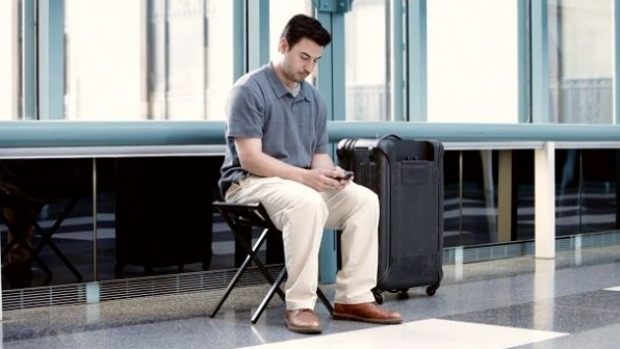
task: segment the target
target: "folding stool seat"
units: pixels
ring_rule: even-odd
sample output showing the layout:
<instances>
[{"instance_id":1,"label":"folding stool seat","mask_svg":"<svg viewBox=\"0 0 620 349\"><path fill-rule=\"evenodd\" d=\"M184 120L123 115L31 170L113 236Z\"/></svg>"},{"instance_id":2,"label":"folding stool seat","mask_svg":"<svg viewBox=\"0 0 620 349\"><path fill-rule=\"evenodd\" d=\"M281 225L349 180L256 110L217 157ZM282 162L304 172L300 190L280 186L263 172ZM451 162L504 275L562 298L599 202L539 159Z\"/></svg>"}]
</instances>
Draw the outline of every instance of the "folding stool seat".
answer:
<instances>
[{"instance_id":1,"label":"folding stool seat","mask_svg":"<svg viewBox=\"0 0 620 349\"><path fill-rule=\"evenodd\" d=\"M251 323L255 324L276 292L284 302L285 296L280 287L286 276L286 268L283 266L276 278L274 279L258 256L259 250L267 238L271 234L283 234L275 226L269 217L264 207L260 203L252 204L234 204L216 201L213 205L221 215L231 230L234 236L236 241L247 255L228 285L223 296L218 303L210 316L215 317L217 313L238 282L242 274L248 267L253 262L264 277L271 285L269 290L261 302L251 319ZM263 229L257 241L251 247L251 236L248 237L244 232L249 227L254 227ZM320 288L317 288L317 296L331 314L333 311L331 304Z\"/></svg>"}]
</instances>

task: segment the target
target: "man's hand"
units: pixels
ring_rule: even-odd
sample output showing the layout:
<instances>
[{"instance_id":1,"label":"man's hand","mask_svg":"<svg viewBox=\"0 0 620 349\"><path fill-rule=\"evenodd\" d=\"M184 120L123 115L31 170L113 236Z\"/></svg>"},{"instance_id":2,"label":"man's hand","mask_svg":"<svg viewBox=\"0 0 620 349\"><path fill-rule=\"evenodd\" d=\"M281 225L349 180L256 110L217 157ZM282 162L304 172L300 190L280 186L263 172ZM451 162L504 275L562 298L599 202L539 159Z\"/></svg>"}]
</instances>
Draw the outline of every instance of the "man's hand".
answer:
<instances>
[{"instance_id":1,"label":"man's hand","mask_svg":"<svg viewBox=\"0 0 620 349\"><path fill-rule=\"evenodd\" d=\"M351 178L347 179L344 179L345 175L345 171L339 167L333 168L316 168L308 170L304 178L304 184L320 192L327 191L340 190L347 186L351 182Z\"/></svg>"}]
</instances>

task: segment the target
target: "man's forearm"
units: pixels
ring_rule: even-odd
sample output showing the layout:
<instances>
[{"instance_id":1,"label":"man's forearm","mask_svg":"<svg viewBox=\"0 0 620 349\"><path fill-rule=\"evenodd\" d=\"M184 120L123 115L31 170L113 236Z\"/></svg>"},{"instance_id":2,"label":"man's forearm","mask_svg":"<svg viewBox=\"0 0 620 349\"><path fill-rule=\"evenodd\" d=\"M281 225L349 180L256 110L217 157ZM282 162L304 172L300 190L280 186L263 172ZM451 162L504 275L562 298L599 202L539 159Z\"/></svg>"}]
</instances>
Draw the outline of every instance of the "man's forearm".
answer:
<instances>
[{"instance_id":1,"label":"man's forearm","mask_svg":"<svg viewBox=\"0 0 620 349\"><path fill-rule=\"evenodd\" d=\"M314 154L311 166L313 168L324 168L331 169L335 167L334 163L330 156L328 154L324 153Z\"/></svg>"},{"instance_id":2,"label":"man's forearm","mask_svg":"<svg viewBox=\"0 0 620 349\"><path fill-rule=\"evenodd\" d=\"M253 156L249 159L242 162L243 169L255 175L263 177L277 177L303 182L302 177L306 169L300 168L286 163L263 153L262 154Z\"/></svg>"}]
</instances>

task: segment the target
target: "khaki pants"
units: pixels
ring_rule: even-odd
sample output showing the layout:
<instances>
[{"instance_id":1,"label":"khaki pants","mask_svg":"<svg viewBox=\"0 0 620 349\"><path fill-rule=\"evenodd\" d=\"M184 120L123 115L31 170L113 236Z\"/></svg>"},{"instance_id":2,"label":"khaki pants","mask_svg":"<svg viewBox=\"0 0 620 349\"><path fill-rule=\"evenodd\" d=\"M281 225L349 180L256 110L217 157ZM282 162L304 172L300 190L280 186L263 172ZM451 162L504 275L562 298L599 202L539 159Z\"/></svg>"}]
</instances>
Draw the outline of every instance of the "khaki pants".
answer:
<instances>
[{"instance_id":1,"label":"khaki pants","mask_svg":"<svg viewBox=\"0 0 620 349\"><path fill-rule=\"evenodd\" d=\"M307 308L313 309L316 302L316 290L318 283L318 260L320 243L325 228L342 230L341 243L342 269L337 272L335 302L343 304L353 304L375 301L371 290L376 284L378 261L378 231L379 205L377 195L365 187L352 183L340 191L318 192L311 188L297 182L274 177L267 178L251 176L238 184L233 184L226 194L226 201L233 203L248 203L261 202L275 224L283 233L284 252L288 278L285 286L286 306L288 310Z\"/></svg>"}]
</instances>

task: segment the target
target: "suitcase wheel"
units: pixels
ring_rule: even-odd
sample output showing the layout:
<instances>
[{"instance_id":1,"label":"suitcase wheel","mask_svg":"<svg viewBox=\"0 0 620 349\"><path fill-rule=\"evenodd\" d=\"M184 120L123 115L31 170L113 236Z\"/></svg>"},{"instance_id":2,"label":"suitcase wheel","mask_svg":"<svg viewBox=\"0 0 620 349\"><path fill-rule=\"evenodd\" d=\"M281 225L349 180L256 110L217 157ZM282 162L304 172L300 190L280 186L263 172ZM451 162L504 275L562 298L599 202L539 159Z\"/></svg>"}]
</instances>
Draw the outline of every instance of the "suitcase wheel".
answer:
<instances>
[{"instance_id":1,"label":"suitcase wheel","mask_svg":"<svg viewBox=\"0 0 620 349\"><path fill-rule=\"evenodd\" d=\"M398 298L401 299L408 299L409 297L409 292L408 294L409 289L402 289L396 292L398 292Z\"/></svg>"},{"instance_id":2,"label":"suitcase wheel","mask_svg":"<svg viewBox=\"0 0 620 349\"><path fill-rule=\"evenodd\" d=\"M376 288L372 290L375 301L378 305L383 304L384 300L384 297L380 289ZM397 290L388 290L388 292L393 293L398 293L398 298L401 299L405 299L409 298L409 294L408 293L409 289L401 289Z\"/></svg>"},{"instance_id":3,"label":"suitcase wheel","mask_svg":"<svg viewBox=\"0 0 620 349\"><path fill-rule=\"evenodd\" d=\"M428 288L427 286L426 293L428 296L432 296L436 293L437 287L431 286L429 286Z\"/></svg>"},{"instance_id":4,"label":"suitcase wheel","mask_svg":"<svg viewBox=\"0 0 620 349\"><path fill-rule=\"evenodd\" d=\"M433 296L436 292L437 290L440 286L441 281L443 277L443 270L440 270L438 276L438 281L434 284L429 286L426 290L427 295L429 296Z\"/></svg>"}]
</instances>

